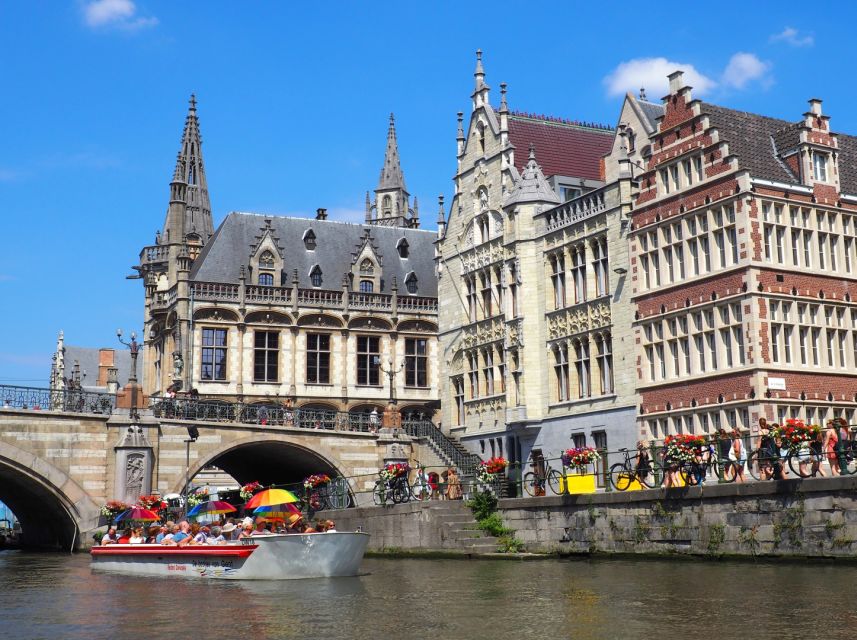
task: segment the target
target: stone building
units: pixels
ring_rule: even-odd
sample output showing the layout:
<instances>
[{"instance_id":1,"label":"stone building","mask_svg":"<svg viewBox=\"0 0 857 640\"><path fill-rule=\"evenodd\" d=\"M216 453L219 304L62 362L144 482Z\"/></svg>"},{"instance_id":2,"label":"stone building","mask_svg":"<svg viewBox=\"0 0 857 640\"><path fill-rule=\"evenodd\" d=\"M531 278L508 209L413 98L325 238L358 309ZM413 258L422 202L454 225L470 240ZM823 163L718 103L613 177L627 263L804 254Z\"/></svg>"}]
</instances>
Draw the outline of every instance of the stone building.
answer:
<instances>
[{"instance_id":1,"label":"stone building","mask_svg":"<svg viewBox=\"0 0 857 640\"><path fill-rule=\"evenodd\" d=\"M654 131L636 143L644 146L635 179L640 186L632 216L630 285L635 309L634 340L640 345L636 365L640 403L640 433L659 439L671 433L710 433L720 427L756 430L758 417L779 421L796 416L818 424L840 414L853 424L857 418L857 279L854 268L857 227L857 137L834 133L818 99L809 100L809 110L794 122L741 112L694 99L680 72L670 75L670 90Z\"/></svg>"},{"instance_id":2,"label":"stone building","mask_svg":"<svg viewBox=\"0 0 857 640\"><path fill-rule=\"evenodd\" d=\"M74 390L81 390L89 392L115 393L127 384L131 376L131 353L123 347L116 349L106 347L96 348L67 345L65 342L64 331L59 331L56 348L52 358L49 387L53 391Z\"/></svg>"},{"instance_id":3,"label":"stone building","mask_svg":"<svg viewBox=\"0 0 857 640\"><path fill-rule=\"evenodd\" d=\"M362 412L383 408L392 394L403 411L433 411L438 396L437 341L437 285L434 260L435 233L419 229L418 209L407 192L399 160L394 123L391 116L385 157L374 205L368 199L365 225L327 220L326 209L319 209L314 219L232 212L214 229L203 160L196 103L192 97L170 190L170 201L164 225L154 244L141 250L139 272L144 279L146 299L144 365L147 394L158 398L169 391L197 390L200 395L257 404Z\"/></svg>"},{"instance_id":4,"label":"stone building","mask_svg":"<svg viewBox=\"0 0 857 640\"><path fill-rule=\"evenodd\" d=\"M475 452L484 456L504 455L514 462L542 454L552 458L571 446L592 445L613 449L631 444L636 432L636 404L629 288L626 279L629 271L627 234L630 228L631 174L627 157L613 159L615 166L605 167L605 158L616 144L614 128L510 111L503 83L497 110L491 105L480 53L478 53L471 115L466 130L460 113L454 196L446 225L439 221L440 366L446 373L440 378L443 425Z\"/></svg>"}]
</instances>

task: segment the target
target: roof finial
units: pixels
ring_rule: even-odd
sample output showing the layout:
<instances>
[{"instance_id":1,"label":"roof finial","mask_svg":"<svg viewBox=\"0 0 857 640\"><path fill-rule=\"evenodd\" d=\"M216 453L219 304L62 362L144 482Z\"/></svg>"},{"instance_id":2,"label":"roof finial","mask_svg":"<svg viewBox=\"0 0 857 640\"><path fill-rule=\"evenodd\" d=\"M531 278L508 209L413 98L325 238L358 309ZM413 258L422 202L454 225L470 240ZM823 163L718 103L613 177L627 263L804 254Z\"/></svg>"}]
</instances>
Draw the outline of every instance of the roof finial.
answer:
<instances>
[{"instance_id":1,"label":"roof finial","mask_svg":"<svg viewBox=\"0 0 857 640\"><path fill-rule=\"evenodd\" d=\"M481 88L484 83L484 76L485 74L482 62L482 50L478 49L476 52L477 61L476 65L476 69L474 75L476 79L476 87L477 89Z\"/></svg>"},{"instance_id":2,"label":"roof finial","mask_svg":"<svg viewBox=\"0 0 857 640\"><path fill-rule=\"evenodd\" d=\"M445 221L444 202L444 197L442 194L438 196L439 211L438 209L438 223L441 224Z\"/></svg>"},{"instance_id":3,"label":"roof finial","mask_svg":"<svg viewBox=\"0 0 857 640\"><path fill-rule=\"evenodd\" d=\"M639 99L645 101L647 100L646 92L644 87L640 87Z\"/></svg>"},{"instance_id":4,"label":"roof finial","mask_svg":"<svg viewBox=\"0 0 857 640\"><path fill-rule=\"evenodd\" d=\"M459 111L457 114L457 121L458 125L457 132L457 139L464 140L463 123L463 112Z\"/></svg>"},{"instance_id":5,"label":"roof finial","mask_svg":"<svg viewBox=\"0 0 857 640\"><path fill-rule=\"evenodd\" d=\"M196 111L196 106L197 102L196 100L195 93L192 93L189 101L190 107L190 111Z\"/></svg>"},{"instance_id":6,"label":"roof finial","mask_svg":"<svg viewBox=\"0 0 857 640\"><path fill-rule=\"evenodd\" d=\"M500 112L508 112L508 106L506 100L506 93L507 83L502 82L500 83L501 95Z\"/></svg>"},{"instance_id":7,"label":"roof finial","mask_svg":"<svg viewBox=\"0 0 857 640\"><path fill-rule=\"evenodd\" d=\"M395 135L395 120L394 113L392 112L390 113L389 124L388 135Z\"/></svg>"},{"instance_id":8,"label":"roof finial","mask_svg":"<svg viewBox=\"0 0 857 640\"><path fill-rule=\"evenodd\" d=\"M529 148L529 160L531 161L535 161L535 147L533 143L531 141Z\"/></svg>"}]
</instances>

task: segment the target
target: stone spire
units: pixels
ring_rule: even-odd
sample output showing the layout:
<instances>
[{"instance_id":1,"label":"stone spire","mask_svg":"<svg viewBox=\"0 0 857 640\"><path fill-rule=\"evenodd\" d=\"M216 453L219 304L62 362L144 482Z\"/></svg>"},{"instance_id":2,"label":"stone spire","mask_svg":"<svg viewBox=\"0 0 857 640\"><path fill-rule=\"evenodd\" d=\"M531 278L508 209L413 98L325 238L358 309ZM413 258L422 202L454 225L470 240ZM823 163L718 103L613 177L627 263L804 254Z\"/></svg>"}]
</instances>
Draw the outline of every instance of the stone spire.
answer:
<instances>
[{"instance_id":1,"label":"stone spire","mask_svg":"<svg viewBox=\"0 0 857 640\"><path fill-rule=\"evenodd\" d=\"M399 189L406 190L403 174L401 169L397 143L394 115L391 112L387 136L387 143L384 162L382 167L378 186L376 190Z\"/></svg>"},{"instance_id":2,"label":"stone spire","mask_svg":"<svg viewBox=\"0 0 857 640\"><path fill-rule=\"evenodd\" d=\"M446 225L444 207L444 197L442 194L438 196L438 202L439 206L437 220L438 238L442 238L445 234L445 227Z\"/></svg>"},{"instance_id":3,"label":"stone spire","mask_svg":"<svg viewBox=\"0 0 857 640\"><path fill-rule=\"evenodd\" d=\"M192 94L190 100L180 147L172 180L170 184L170 202L161 239L163 244L180 244L187 238L194 244L205 244L213 232L213 225L205 171L201 148L202 143L197 114L195 95Z\"/></svg>"},{"instance_id":4,"label":"stone spire","mask_svg":"<svg viewBox=\"0 0 857 640\"><path fill-rule=\"evenodd\" d=\"M523 169L519 178L505 198L503 203L503 207L526 203L560 204L560 200L546 179L535 157L535 147L531 145L527 164Z\"/></svg>"},{"instance_id":5,"label":"stone spire","mask_svg":"<svg viewBox=\"0 0 857 640\"><path fill-rule=\"evenodd\" d=\"M409 197L400 163L396 134L394 114L390 113L384 162L380 174L379 182L375 192L374 216L367 210L367 223L379 224L389 226L417 226L418 222L408 217L412 211L409 206Z\"/></svg>"},{"instance_id":6,"label":"stone spire","mask_svg":"<svg viewBox=\"0 0 857 640\"><path fill-rule=\"evenodd\" d=\"M475 80L475 84L474 93L472 94L473 106L474 111L480 107L488 105L490 87L485 82L485 73L482 62L482 49L476 51L477 62L474 74Z\"/></svg>"}]
</instances>

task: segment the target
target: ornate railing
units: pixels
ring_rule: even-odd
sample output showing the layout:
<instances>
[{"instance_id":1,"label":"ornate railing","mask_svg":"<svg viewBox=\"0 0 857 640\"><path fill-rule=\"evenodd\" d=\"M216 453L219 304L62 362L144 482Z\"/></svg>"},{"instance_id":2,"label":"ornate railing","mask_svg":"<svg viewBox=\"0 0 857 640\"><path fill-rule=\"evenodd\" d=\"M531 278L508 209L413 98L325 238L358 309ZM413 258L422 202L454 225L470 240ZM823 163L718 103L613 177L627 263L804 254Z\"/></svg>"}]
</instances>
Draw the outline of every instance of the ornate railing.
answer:
<instances>
[{"instance_id":1,"label":"ornate railing","mask_svg":"<svg viewBox=\"0 0 857 640\"><path fill-rule=\"evenodd\" d=\"M300 289L298 293L298 305L303 306L323 307L338 306L342 305L342 291L311 289Z\"/></svg>"},{"instance_id":2,"label":"ornate railing","mask_svg":"<svg viewBox=\"0 0 857 640\"><path fill-rule=\"evenodd\" d=\"M349 308L361 310L390 310L392 307L392 296L387 294L368 293L358 292L349 292Z\"/></svg>"},{"instance_id":3,"label":"ornate railing","mask_svg":"<svg viewBox=\"0 0 857 640\"><path fill-rule=\"evenodd\" d=\"M163 262L167 261L169 257L169 246L165 245L151 245L143 248L140 255L141 261L142 264Z\"/></svg>"},{"instance_id":4,"label":"ornate railing","mask_svg":"<svg viewBox=\"0 0 857 640\"><path fill-rule=\"evenodd\" d=\"M399 296L397 302L398 310L419 313L437 313L438 309L438 299L429 297L405 296Z\"/></svg>"},{"instance_id":5,"label":"ornate railing","mask_svg":"<svg viewBox=\"0 0 857 640\"><path fill-rule=\"evenodd\" d=\"M451 439L429 420L423 419L421 420L405 420L402 424L403 430L409 435L416 438L427 438L447 461L455 466L465 475L474 473L481 459L478 455L466 451L461 444Z\"/></svg>"},{"instance_id":6,"label":"ornate railing","mask_svg":"<svg viewBox=\"0 0 857 640\"><path fill-rule=\"evenodd\" d=\"M0 385L0 408L7 409L21 409L39 411L55 411L98 414L111 414L115 406L116 396L112 394L93 392L81 390L57 390L46 388L40 388L5 385Z\"/></svg>"},{"instance_id":7,"label":"ornate railing","mask_svg":"<svg viewBox=\"0 0 857 640\"><path fill-rule=\"evenodd\" d=\"M155 292L152 303L153 310L164 309L168 308L176 302L177 298L177 288L175 286L166 291L159 291Z\"/></svg>"},{"instance_id":8,"label":"ornate railing","mask_svg":"<svg viewBox=\"0 0 857 640\"><path fill-rule=\"evenodd\" d=\"M195 301L214 301L239 302L239 286L234 284L199 282L194 282L191 286Z\"/></svg>"},{"instance_id":9,"label":"ornate railing","mask_svg":"<svg viewBox=\"0 0 857 640\"><path fill-rule=\"evenodd\" d=\"M601 188L573 199L546 212L548 231L555 230L584 219L605 210L606 206L605 199L605 189Z\"/></svg>"},{"instance_id":10,"label":"ornate railing","mask_svg":"<svg viewBox=\"0 0 857 640\"><path fill-rule=\"evenodd\" d=\"M253 285L246 285L245 300L248 303L277 304L289 304L291 301L291 289L284 287L272 287Z\"/></svg>"}]
</instances>

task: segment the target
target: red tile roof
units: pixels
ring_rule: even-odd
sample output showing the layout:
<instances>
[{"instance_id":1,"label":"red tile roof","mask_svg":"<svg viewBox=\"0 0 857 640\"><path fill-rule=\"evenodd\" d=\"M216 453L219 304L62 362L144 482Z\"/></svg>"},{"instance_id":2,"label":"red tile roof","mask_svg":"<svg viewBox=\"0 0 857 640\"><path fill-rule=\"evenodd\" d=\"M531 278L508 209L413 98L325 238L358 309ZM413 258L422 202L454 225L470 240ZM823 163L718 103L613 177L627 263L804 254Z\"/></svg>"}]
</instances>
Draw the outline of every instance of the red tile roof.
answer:
<instances>
[{"instance_id":1,"label":"red tile roof","mask_svg":"<svg viewBox=\"0 0 857 640\"><path fill-rule=\"evenodd\" d=\"M527 162L531 142L535 148L536 159L546 177L558 175L596 180L602 180L600 166L602 157L611 151L614 137L614 130L608 127L571 122L550 117L516 113L511 113L509 117L509 140L516 147L515 166L520 172Z\"/></svg>"}]
</instances>

